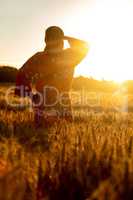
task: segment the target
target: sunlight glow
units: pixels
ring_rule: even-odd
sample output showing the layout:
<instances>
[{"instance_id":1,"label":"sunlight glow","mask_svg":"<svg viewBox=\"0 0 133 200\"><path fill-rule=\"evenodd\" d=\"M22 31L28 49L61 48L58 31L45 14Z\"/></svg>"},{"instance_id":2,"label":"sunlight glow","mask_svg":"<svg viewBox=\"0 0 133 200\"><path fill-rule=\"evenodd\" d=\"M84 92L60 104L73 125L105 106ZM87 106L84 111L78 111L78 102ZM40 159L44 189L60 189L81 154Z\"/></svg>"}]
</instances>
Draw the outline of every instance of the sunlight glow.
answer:
<instances>
[{"instance_id":1,"label":"sunlight glow","mask_svg":"<svg viewBox=\"0 0 133 200\"><path fill-rule=\"evenodd\" d=\"M78 66L76 70L75 75L79 75L92 76L99 79L105 78L103 79L114 80L120 82L124 81L126 79L133 79L132 71L133 63L133 28L132 24L133 14L133 5L130 4L130 2L124 0L120 2L119 0L115 1L113 0L110 4L108 3L112 1L101 1L94 6L88 13L86 9L86 20L87 24L84 26L82 23L78 25L77 30L79 26L83 28L86 33L86 38L90 44L90 51L87 57L83 63Z\"/></svg>"},{"instance_id":2,"label":"sunlight glow","mask_svg":"<svg viewBox=\"0 0 133 200\"><path fill-rule=\"evenodd\" d=\"M114 80L118 82L129 79L133 79L133 75L132 71L133 65L133 27L132 23L133 15L133 0L85 0L69 1L63 2L65 1L56 0L52 3L48 0L43 1L41 0L36 1L30 0L21 2L22 5L15 0L14 4L9 1L2 1L3 8L0 6L1 20L1 28L0 35L1 33L0 58L0 64L5 64L14 65L19 68L30 57L38 51L42 51L44 48L44 34L47 27L53 25L57 25L62 27L66 35L86 40L89 42L90 50L87 57L82 62L75 70L75 76L81 75L98 79ZM32 3L32 9L31 6L31 1ZM11 9L9 9L11 5Z\"/></svg>"}]
</instances>

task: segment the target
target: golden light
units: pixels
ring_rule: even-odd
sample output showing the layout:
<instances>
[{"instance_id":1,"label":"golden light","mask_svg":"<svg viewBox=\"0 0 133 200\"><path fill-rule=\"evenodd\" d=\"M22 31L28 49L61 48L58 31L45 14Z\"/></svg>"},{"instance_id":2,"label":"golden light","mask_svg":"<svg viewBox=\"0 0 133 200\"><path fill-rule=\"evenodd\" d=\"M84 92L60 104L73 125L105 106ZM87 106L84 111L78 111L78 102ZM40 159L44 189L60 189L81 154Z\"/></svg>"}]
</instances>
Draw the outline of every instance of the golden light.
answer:
<instances>
[{"instance_id":1,"label":"golden light","mask_svg":"<svg viewBox=\"0 0 133 200\"><path fill-rule=\"evenodd\" d=\"M106 1L101 1L94 6L89 11L87 7L81 20L81 14L79 19L77 19L78 22L77 31L79 27L82 31L83 30L81 35L89 42L90 46L90 51L87 57L77 68L75 72L75 76L79 75L90 76L99 79L115 80L117 82L121 82L128 79L133 79L132 71L133 63L133 29L132 25L133 13L133 6L125 1L122 5L119 0L118 0L119 4L109 4L104 2ZM86 17L86 22L85 20Z\"/></svg>"}]
</instances>

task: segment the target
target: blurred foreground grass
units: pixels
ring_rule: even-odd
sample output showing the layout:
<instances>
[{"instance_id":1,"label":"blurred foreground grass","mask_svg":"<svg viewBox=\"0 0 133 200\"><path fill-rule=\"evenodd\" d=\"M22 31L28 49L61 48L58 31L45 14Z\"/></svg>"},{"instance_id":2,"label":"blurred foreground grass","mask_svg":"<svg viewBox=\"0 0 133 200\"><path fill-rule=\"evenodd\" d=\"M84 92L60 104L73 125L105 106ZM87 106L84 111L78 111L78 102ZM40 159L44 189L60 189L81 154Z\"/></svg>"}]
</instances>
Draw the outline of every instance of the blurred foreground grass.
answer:
<instances>
[{"instance_id":1,"label":"blurred foreground grass","mask_svg":"<svg viewBox=\"0 0 133 200\"><path fill-rule=\"evenodd\" d=\"M75 113L75 120L72 124L65 121L54 124L51 128L47 129L43 128L38 130L34 130L33 117L33 113L26 109L21 110L9 108L6 105L0 109L0 200L40 200L44 199L55 200L108 200L118 200L133 199L133 116L132 112L116 112L110 109L106 110L108 106L111 108L111 101L109 105L101 105L103 109L97 112L93 109L85 109L87 110L76 109ZM105 101L107 101L104 96Z\"/></svg>"}]
</instances>

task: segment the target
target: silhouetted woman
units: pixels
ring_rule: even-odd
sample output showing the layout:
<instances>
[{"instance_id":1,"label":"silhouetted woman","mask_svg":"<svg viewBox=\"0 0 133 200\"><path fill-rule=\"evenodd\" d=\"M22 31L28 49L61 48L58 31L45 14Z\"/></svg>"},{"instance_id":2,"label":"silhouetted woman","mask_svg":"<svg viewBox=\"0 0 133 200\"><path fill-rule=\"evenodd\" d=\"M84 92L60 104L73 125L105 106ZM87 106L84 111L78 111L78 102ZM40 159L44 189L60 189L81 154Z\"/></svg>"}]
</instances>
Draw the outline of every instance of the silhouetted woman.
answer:
<instances>
[{"instance_id":1,"label":"silhouetted woman","mask_svg":"<svg viewBox=\"0 0 133 200\"><path fill-rule=\"evenodd\" d=\"M74 120L73 119L71 104L71 101L69 95L73 78L74 70L76 66L84 59L88 52L88 46L87 42L81 40L66 36L65 37L62 29L56 26L51 26L46 30L45 39L46 46L43 52L39 52L34 55L21 67L17 76L16 82L16 86L15 94L23 97L28 96L32 99L33 105L34 110L35 122L36 127L40 127L43 122L45 122L45 125L53 124L53 122L63 119L70 121ZM33 95L32 90L32 83L35 82L36 94ZM64 40L68 41L70 48L64 49Z\"/></svg>"}]
</instances>

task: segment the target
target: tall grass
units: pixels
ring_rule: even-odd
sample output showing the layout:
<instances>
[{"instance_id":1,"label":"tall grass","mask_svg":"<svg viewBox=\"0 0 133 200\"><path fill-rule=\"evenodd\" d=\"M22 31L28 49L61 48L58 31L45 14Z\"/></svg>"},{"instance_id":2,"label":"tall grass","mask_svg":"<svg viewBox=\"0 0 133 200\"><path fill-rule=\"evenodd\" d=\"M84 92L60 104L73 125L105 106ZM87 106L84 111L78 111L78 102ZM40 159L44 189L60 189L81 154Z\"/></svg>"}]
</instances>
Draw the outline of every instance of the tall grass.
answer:
<instances>
[{"instance_id":1,"label":"tall grass","mask_svg":"<svg viewBox=\"0 0 133 200\"><path fill-rule=\"evenodd\" d=\"M65 121L60 122L47 129L46 128L34 129L33 118L33 113L26 110L22 111L7 109L1 109L0 112L0 200L43 200L41 199L58 200L120 200L133 199L133 117L133 113L107 112L92 112L82 111L82 116L80 111L75 111L75 120L72 124Z\"/></svg>"}]
</instances>

